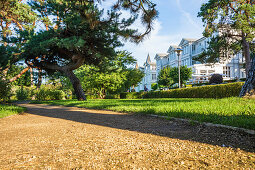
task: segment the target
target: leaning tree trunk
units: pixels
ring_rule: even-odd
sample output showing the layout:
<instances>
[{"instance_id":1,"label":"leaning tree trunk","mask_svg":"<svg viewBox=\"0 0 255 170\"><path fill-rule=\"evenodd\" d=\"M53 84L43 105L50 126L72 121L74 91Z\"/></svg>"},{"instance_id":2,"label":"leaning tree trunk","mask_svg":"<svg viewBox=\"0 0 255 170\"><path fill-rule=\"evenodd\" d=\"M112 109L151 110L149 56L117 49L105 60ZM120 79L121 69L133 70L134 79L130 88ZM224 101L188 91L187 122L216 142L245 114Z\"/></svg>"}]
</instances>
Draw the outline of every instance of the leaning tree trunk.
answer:
<instances>
[{"instance_id":1,"label":"leaning tree trunk","mask_svg":"<svg viewBox=\"0 0 255 170\"><path fill-rule=\"evenodd\" d=\"M73 86L75 94L76 94L78 100L86 100L86 97L82 88L80 81L73 72L74 71L69 70L65 70L64 72L65 74L70 80Z\"/></svg>"},{"instance_id":2,"label":"leaning tree trunk","mask_svg":"<svg viewBox=\"0 0 255 170\"><path fill-rule=\"evenodd\" d=\"M254 91L252 90L254 90L255 76L255 54L252 54L251 59L252 57L250 68L247 75L246 76L246 80L244 85L243 86L239 96L242 97L246 95L253 95Z\"/></svg>"},{"instance_id":3,"label":"leaning tree trunk","mask_svg":"<svg viewBox=\"0 0 255 170\"><path fill-rule=\"evenodd\" d=\"M34 68L30 67L30 86L33 87L33 69Z\"/></svg>"},{"instance_id":4,"label":"leaning tree trunk","mask_svg":"<svg viewBox=\"0 0 255 170\"><path fill-rule=\"evenodd\" d=\"M37 87L35 88L39 89L41 87L42 81L42 69L39 68L38 71L38 80Z\"/></svg>"}]
</instances>

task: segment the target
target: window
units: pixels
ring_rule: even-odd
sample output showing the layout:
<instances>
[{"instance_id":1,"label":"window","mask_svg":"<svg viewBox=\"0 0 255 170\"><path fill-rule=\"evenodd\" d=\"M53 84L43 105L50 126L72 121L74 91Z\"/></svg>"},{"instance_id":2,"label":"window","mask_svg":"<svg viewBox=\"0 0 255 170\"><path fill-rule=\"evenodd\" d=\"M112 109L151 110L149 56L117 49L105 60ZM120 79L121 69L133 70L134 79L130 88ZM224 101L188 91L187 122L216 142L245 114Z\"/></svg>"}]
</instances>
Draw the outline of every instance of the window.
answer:
<instances>
[{"instance_id":1,"label":"window","mask_svg":"<svg viewBox=\"0 0 255 170\"><path fill-rule=\"evenodd\" d=\"M223 69L223 73L225 77L230 77L230 67L226 66L224 66Z\"/></svg>"},{"instance_id":2,"label":"window","mask_svg":"<svg viewBox=\"0 0 255 170\"><path fill-rule=\"evenodd\" d=\"M207 71L205 70L200 70L200 73L207 73Z\"/></svg>"},{"instance_id":3,"label":"window","mask_svg":"<svg viewBox=\"0 0 255 170\"><path fill-rule=\"evenodd\" d=\"M152 74L152 80L156 80L156 74Z\"/></svg>"},{"instance_id":4,"label":"window","mask_svg":"<svg viewBox=\"0 0 255 170\"><path fill-rule=\"evenodd\" d=\"M152 70L156 70L156 66L152 66Z\"/></svg>"},{"instance_id":5,"label":"window","mask_svg":"<svg viewBox=\"0 0 255 170\"><path fill-rule=\"evenodd\" d=\"M216 71L214 70L208 70L208 73L214 73Z\"/></svg>"}]
</instances>

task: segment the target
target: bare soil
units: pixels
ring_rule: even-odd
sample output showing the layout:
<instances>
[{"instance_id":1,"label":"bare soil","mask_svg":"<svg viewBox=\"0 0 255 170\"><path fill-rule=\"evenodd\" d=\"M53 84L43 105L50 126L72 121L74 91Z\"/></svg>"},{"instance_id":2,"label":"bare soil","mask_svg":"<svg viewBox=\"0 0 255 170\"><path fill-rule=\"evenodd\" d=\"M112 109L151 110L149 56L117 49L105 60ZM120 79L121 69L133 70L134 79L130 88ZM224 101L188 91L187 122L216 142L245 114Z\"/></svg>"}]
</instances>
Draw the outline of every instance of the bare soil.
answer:
<instances>
[{"instance_id":1,"label":"bare soil","mask_svg":"<svg viewBox=\"0 0 255 170\"><path fill-rule=\"evenodd\" d=\"M169 120L142 115L133 115L108 111L83 109L72 107L53 106L34 104L20 104L28 109L25 114L12 116L0 119L0 169L199 169L255 169L255 135L247 134L243 132L223 128L203 126L203 125L175 120Z\"/></svg>"}]
</instances>

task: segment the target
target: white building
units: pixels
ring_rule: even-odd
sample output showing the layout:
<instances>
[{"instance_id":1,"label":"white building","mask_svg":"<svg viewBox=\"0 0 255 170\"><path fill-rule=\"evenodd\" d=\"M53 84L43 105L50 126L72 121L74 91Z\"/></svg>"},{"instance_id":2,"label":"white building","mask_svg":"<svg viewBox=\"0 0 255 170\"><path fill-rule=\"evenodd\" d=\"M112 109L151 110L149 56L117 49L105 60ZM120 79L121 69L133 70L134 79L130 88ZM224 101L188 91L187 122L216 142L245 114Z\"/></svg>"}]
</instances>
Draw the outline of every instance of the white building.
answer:
<instances>
[{"instance_id":1,"label":"white building","mask_svg":"<svg viewBox=\"0 0 255 170\"><path fill-rule=\"evenodd\" d=\"M245 78L245 70L243 69L244 59L241 53L230 57L230 59L225 61L221 61L218 63L213 63L215 64L210 63L202 64L192 59L197 56L207 49L210 38L203 37L199 39L193 39L183 38L178 46L174 45L171 45L168 50L166 54L156 54L155 58L157 67L157 76L161 69L167 66L174 67L178 67L178 57L175 51L176 48L181 48L183 51L181 55L181 65L185 65L192 69L193 71L191 82L196 83L207 81L209 76L216 73L218 74L222 74L225 80L232 79L236 79Z\"/></svg>"},{"instance_id":2,"label":"white building","mask_svg":"<svg viewBox=\"0 0 255 170\"><path fill-rule=\"evenodd\" d=\"M136 66L136 68L144 72L145 75L144 76L142 80L136 88L135 86L135 91L138 92L142 90L144 90L144 89L146 85L146 87L150 92L151 88L151 84L156 83L157 81L157 77L156 64L155 62L151 62L151 60L149 54L148 55L146 61L143 66L144 67L138 67L138 63Z\"/></svg>"}]
</instances>

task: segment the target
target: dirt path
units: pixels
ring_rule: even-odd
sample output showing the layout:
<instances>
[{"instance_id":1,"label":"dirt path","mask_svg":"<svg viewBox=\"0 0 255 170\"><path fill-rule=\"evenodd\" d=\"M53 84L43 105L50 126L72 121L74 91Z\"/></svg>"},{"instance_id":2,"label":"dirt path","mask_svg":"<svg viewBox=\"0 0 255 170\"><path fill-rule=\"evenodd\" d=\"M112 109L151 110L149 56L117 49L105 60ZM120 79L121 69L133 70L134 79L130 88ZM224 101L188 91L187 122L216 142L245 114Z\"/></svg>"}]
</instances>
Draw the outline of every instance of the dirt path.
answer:
<instances>
[{"instance_id":1,"label":"dirt path","mask_svg":"<svg viewBox=\"0 0 255 170\"><path fill-rule=\"evenodd\" d=\"M200 125L173 120L167 120L140 115L130 115L107 111L101 111L81 109L72 107L50 106L34 104L22 104L29 109L26 114L11 116L6 118L0 119L0 169L140 169L179 169L188 168L195 169L199 168L214 169L238 169L255 168L255 136L227 129L211 127L207 127Z\"/></svg>"}]
</instances>

